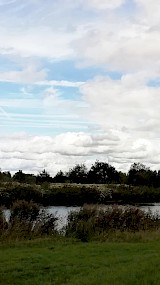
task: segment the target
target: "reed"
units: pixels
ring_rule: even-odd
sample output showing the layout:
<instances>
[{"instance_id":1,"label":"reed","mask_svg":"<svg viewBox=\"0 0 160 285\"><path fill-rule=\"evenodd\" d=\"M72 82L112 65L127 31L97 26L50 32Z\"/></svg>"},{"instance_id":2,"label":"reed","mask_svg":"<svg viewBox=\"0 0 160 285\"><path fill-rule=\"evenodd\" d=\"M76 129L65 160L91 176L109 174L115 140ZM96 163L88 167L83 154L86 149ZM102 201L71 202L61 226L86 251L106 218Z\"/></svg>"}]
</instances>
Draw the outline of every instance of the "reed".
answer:
<instances>
[{"instance_id":1,"label":"reed","mask_svg":"<svg viewBox=\"0 0 160 285\"><path fill-rule=\"evenodd\" d=\"M16 201L10 209L11 213L8 223L5 220L3 213L3 211L0 212L0 239L2 240L4 239L9 241L10 240L31 239L41 237L43 237L47 235L57 235L58 233L56 229L57 223L57 218L53 214L49 214L44 211L40 210L40 206L35 203L31 202L28 202L24 200L19 200L21 201Z\"/></svg>"},{"instance_id":2,"label":"reed","mask_svg":"<svg viewBox=\"0 0 160 285\"><path fill-rule=\"evenodd\" d=\"M68 223L66 227L66 236L72 236L81 240L82 241L88 241L95 238L102 239L111 235L116 232L127 232L134 233L142 231L157 231L160 227L160 217L151 213L151 212L146 213L140 209L135 207L127 206L128 207L123 206L119 206L115 205L106 207L103 206L101 207L85 205L85 206L81 208L79 212L71 212L68 218Z\"/></svg>"}]
</instances>

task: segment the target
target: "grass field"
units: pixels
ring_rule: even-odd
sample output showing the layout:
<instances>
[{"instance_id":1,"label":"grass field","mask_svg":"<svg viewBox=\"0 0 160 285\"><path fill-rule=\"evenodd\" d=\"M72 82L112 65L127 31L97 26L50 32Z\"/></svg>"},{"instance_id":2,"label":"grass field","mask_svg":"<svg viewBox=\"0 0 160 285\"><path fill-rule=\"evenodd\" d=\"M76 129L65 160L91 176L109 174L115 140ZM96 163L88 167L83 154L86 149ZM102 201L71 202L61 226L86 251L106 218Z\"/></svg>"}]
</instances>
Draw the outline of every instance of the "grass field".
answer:
<instances>
[{"instance_id":1,"label":"grass field","mask_svg":"<svg viewBox=\"0 0 160 285\"><path fill-rule=\"evenodd\" d=\"M7 285L61 285L65 284L70 285L86 285L90 284L95 285L99 284L103 285L156 285L160 284L160 241L156 241L141 243L124 243L96 242L84 243L63 239L59 241L55 240L39 240L22 242L18 242L10 244L0 244L0 285Z\"/></svg>"}]
</instances>

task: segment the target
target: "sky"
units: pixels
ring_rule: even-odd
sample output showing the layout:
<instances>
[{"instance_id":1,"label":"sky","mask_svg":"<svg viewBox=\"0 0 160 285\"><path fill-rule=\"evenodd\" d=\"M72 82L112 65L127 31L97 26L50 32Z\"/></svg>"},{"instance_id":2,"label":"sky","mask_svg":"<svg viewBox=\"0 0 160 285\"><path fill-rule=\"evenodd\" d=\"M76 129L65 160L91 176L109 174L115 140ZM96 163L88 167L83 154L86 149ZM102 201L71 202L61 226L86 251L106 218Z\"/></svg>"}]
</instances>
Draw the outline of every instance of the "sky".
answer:
<instances>
[{"instance_id":1,"label":"sky","mask_svg":"<svg viewBox=\"0 0 160 285\"><path fill-rule=\"evenodd\" d=\"M116 167L117 170L128 171L132 163L140 162L153 169L160 170L160 7L160 0L153 0L43 0L0 0L0 167L2 171L10 171L14 173L20 169L27 173L38 173L44 169L54 176L59 170L66 171L78 164L85 163L88 168L97 160L104 161Z\"/></svg>"}]
</instances>

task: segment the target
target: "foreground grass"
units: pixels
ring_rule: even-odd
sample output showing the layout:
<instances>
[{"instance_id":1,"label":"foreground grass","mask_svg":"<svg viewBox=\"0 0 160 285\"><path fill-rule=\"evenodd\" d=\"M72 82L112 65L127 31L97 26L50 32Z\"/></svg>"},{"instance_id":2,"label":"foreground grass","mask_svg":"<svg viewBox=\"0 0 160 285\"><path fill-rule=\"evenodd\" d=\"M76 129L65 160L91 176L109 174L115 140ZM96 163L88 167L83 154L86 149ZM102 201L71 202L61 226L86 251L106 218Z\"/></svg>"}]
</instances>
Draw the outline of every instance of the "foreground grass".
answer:
<instances>
[{"instance_id":1,"label":"foreground grass","mask_svg":"<svg viewBox=\"0 0 160 285\"><path fill-rule=\"evenodd\" d=\"M144 285L149 284L155 285L160 284L160 240L156 241L141 243L131 243L96 242L84 243L67 240L67 239L59 241L55 240L43 240L20 242L9 244L0 244L0 284L11 285L43 285L61 285L65 284L72 285L86 285L91 284L112 285L130 285L135 284Z\"/></svg>"}]
</instances>

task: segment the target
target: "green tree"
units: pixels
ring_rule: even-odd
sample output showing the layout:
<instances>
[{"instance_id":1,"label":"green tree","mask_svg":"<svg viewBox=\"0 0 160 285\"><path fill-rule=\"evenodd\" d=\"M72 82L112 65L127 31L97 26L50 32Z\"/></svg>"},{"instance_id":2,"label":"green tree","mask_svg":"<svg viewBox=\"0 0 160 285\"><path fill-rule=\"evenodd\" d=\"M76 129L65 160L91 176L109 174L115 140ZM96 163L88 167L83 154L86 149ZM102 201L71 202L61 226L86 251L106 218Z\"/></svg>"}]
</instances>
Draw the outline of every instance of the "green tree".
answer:
<instances>
[{"instance_id":1,"label":"green tree","mask_svg":"<svg viewBox=\"0 0 160 285\"><path fill-rule=\"evenodd\" d=\"M87 179L87 169L85 165L86 164L77 164L76 166L69 170L69 172L67 174L68 179L72 182L75 183L86 183Z\"/></svg>"},{"instance_id":2,"label":"green tree","mask_svg":"<svg viewBox=\"0 0 160 285\"><path fill-rule=\"evenodd\" d=\"M14 174L13 179L13 180L21 183L25 183L25 173L22 172L22 170L20 170Z\"/></svg>"},{"instance_id":3,"label":"green tree","mask_svg":"<svg viewBox=\"0 0 160 285\"><path fill-rule=\"evenodd\" d=\"M64 183L67 179L66 175L60 170L61 171L57 172L58 173L54 176L53 181L53 182L58 183Z\"/></svg>"},{"instance_id":4,"label":"green tree","mask_svg":"<svg viewBox=\"0 0 160 285\"><path fill-rule=\"evenodd\" d=\"M52 178L48 172L44 169L43 171L38 174L40 175L37 175L36 179L36 183L53 182L52 181L53 179Z\"/></svg>"},{"instance_id":5,"label":"green tree","mask_svg":"<svg viewBox=\"0 0 160 285\"><path fill-rule=\"evenodd\" d=\"M119 181L119 175L115 168L107 163L106 162L102 162L96 161L91 167L91 168L88 174L88 181L91 183L98 183L102 184L109 183L118 183Z\"/></svg>"},{"instance_id":6,"label":"green tree","mask_svg":"<svg viewBox=\"0 0 160 285\"><path fill-rule=\"evenodd\" d=\"M9 182L11 179L11 173L9 171L1 172L0 170L0 181L5 182Z\"/></svg>"},{"instance_id":7,"label":"green tree","mask_svg":"<svg viewBox=\"0 0 160 285\"><path fill-rule=\"evenodd\" d=\"M131 165L128 175L128 180L129 184L135 185L136 186L141 185L154 186L156 183L156 179L157 173L154 171L150 170L150 168L145 166L144 164L138 162Z\"/></svg>"}]
</instances>

